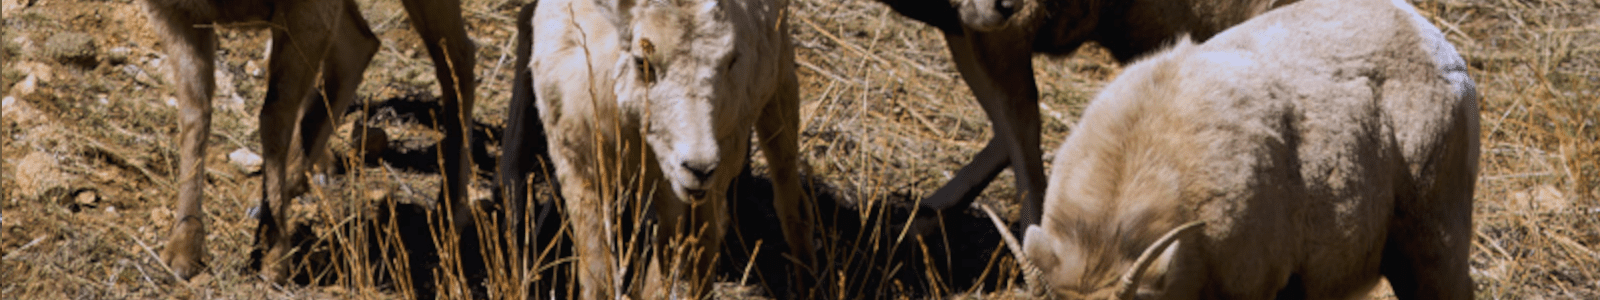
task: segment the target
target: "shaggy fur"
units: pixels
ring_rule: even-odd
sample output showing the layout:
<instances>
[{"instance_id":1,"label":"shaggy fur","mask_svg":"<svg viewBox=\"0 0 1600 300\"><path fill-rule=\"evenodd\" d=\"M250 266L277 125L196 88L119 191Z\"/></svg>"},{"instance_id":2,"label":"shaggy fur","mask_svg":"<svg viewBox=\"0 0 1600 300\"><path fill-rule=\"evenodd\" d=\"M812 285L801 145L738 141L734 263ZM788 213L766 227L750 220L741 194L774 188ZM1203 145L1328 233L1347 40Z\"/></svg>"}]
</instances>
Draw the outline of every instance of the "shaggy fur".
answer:
<instances>
[{"instance_id":1,"label":"shaggy fur","mask_svg":"<svg viewBox=\"0 0 1600 300\"><path fill-rule=\"evenodd\" d=\"M876 0L890 6L900 13L938 28L943 32L954 62L991 121L995 134L983 150L949 182L921 203L925 208L938 210L965 209L999 173L1009 166L1016 175L1017 187L1022 194L1020 225L1038 224L1046 184L1040 144L1041 119L1038 109L1038 91L1032 71L1032 54L1069 55L1085 42L1094 41L1109 49L1117 59L1124 62L1161 46L1184 33L1201 41L1231 26L1291 0L951 0L944 3L912 0Z\"/></svg>"},{"instance_id":2,"label":"shaggy fur","mask_svg":"<svg viewBox=\"0 0 1600 300\"><path fill-rule=\"evenodd\" d=\"M203 162L210 127L216 35L210 25L219 23L266 22L273 33L268 70L268 89L261 109L259 124L264 165L264 175L258 227L254 244L262 278L279 283L287 277L288 255L292 250L289 235L288 200L303 193L311 163L327 159L324 145L340 115L329 115L350 105L367 66L379 43L352 0L145 0L145 7L151 24L161 36L168 55L180 108L181 142L175 222L161 257L180 277L189 278L204 270L206 232L202 207L204 192ZM458 4L453 1L405 0L403 4L432 56L443 95L440 116L445 137L442 141L446 185L442 194L453 207L465 207L468 158L464 116L470 116L473 105L474 75L471 59L475 48L467 37ZM469 221L466 209L453 210L457 228L463 228ZM325 99L317 99L313 86L321 78Z\"/></svg>"},{"instance_id":3,"label":"shaggy fur","mask_svg":"<svg viewBox=\"0 0 1600 300\"><path fill-rule=\"evenodd\" d=\"M639 1L547 0L540 2L534 16L532 69L539 113L548 131L550 152L576 239L583 298L608 298L621 293L622 266L616 229L624 220L616 220L617 212L633 201L650 201L660 226L656 256L673 258L672 251L687 249L692 266L685 277L697 283L707 275L729 219L724 194L748 156L752 126L767 159L776 190L774 202L794 256L808 264L810 260L810 206L801 203L798 157L798 84L794 72L794 58L783 17L786 1L643 0ZM646 285L657 285L666 280L652 262ZM685 238L688 248L670 247L670 238ZM621 189L626 188L642 199L629 198Z\"/></svg>"},{"instance_id":4,"label":"shaggy fur","mask_svg":"<svg viewBox=\"0 0 1600 300\"><path fill-rule=\"evenodd\" d=\"M1028 228L1024 250L1053 295L1074 298L1107 298L1119 278L1157 238L1180 224L1199 221L1205 226L1166 250L1138 282L1140 298L1169 299L1337 299L1361 296L1384 275L1399 298L1470 299L1473 287L1468 272L1472 199L1478 159L1478 98L1459 55L1438 30L1401 0L1315 0L1286 6L1228 30L1199 46L1184 42L1131 66L1093 101L1073 134L1057 152L1042 225Z\"/></svg>"}]
</instances>

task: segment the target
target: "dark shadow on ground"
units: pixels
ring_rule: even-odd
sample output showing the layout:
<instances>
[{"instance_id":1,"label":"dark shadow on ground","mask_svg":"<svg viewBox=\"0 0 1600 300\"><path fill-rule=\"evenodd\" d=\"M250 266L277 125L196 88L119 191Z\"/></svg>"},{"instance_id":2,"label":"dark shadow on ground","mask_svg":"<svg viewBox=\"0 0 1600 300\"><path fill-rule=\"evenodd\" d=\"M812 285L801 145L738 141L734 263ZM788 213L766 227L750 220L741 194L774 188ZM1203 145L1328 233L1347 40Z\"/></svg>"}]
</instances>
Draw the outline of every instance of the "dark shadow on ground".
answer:
<instances>
[{"instance_id":1,"label":"dark shadow on ground","mask_svg":"<svg viewBox=\"0 0 1600 300\"><path fill-rule=\"evenodd\" d=\"M720 260L720 281L737 281L744 277L749 265L748 283L764 287L768 295L782 300L804 295L827 297L874 298L934 296L978 290L991 291L1006 284L996 279L1013 277L999 274L998 257L1011 255L1002 245L997 229L979 212L971 210L941 216L934 212L919 212L910 234L901 236L902 229L913 216L914 198L903 193L878 202L900 204L870 209L873 213L863 216L858 207L841 199L860 198L826 183L808 177L805 189L813 197L817 214L818 270L798 271L786 256L788 249L771 202L773 190L769 179L754 175L747 166L729 190L730 211L734 212L734 228L729 228ZM396 282L388 275L386 259L397 253L379 245L398 243L409 252L409 267L413 286L424 299L434 294L432 271L440 262L428 225L428 206L387 201L393 208L384 207L362 217L359 223L378 233L385 229L381 224L394 224L400 241L381 241L375 236L367 241L369 254L378 270L373 276L391 287ZM368 109L367 124L430 124L439 104L430 97L411 96L384 100L351 109ZM393 141L379 157L403 172L437 174L439 170L436 146ZM499 157L490 151L499 147L501 129L474 121L472 150L477 172L492 175ZM295 281L302 284L328 284L337 279L329 276L327 253L303 250L298 258L308 262ZM539 288L529 292L538 295L566 295L570 269L560 267L549 270ZM548 213L538 228L559 228L560 211L547 194L529 218ZM537 246L559 243L549 262L570 255L568 243L553 230L538 230ZM302 249L324 249L330 244L318 241L306 230L298 230ZM790 289L800 273L818 288L806 293ZM485 271L482 263L468 263L468 276L481 283ZM474 283L476 297L486 296L481 285ZM749 257L759 240L762 245L757 257ZM536 176L536 185L549 185L544 176ZM465 244L476 245L475 239L465 239ZM476 254L476 248L463 248Z\"/></svg>"}]
</instances>

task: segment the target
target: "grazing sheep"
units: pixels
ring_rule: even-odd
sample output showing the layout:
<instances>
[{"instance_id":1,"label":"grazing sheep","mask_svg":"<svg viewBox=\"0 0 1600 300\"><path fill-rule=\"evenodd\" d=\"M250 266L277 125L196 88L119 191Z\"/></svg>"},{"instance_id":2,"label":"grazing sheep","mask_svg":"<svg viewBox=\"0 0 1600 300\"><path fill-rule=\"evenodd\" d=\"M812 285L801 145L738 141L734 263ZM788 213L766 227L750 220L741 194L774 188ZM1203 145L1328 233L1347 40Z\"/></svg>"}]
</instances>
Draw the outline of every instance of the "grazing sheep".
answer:
<instances>
[{"instance_id":1,"label":"grazing sheep","mask_svg":"<svg viewBox=\"0 0 1600 300\"><path fill-rule=\"evenodd\" d=\"M999 173L1009 166L1016 175L1017 187L1023 194L1020 223L1026 225L1038 224L1045 185L1040 139L1041 121L1038 109L1038 91L1032 71L1032 54L1069 55L1085 42L1094 41L1107 48L1116 59L1124 62L1159 47L1184 33L1201 41L1231 26L1272 8L1296 0L1144 0L1122 1L1100 0L951 0L945 3L909 0L876 0L890 6L899 13L940 29L944 34L953 61L991 121L995 133L985 148L950 181L921 203L923 207L936 210L965 209Z\"/></svg>"},{"instance_id":2,"label":"grazing sheep","mask_svg":"<svg viewBox=\"0 0 1600 300\"><path fill-rule=\"evenodd\" d=\"M1472 230L1471 211L1478 156L1478 97L1460 56L1437 29L1401 0L1312 0L1283 7L1228 30L1197 46L1185 41L1129 67L1092 102L1074 132L1056 153L1042 226L1029 226L1022 249L1051 294L1068 298L1214 299L1357 298L1386 276L1398 298L1470 299L1473 291L1468 264Z\"/></svg>"},{"instance_id":3,"label":"grazing sheep","mask_svg":"<svg viewBox=\"0 0 1600 300\"><path fill-rule=\"evenodd\" d=\"M324 145L339 117L327 112L344 110L353 100L364 71L380 44L351 0L255 0L233 1L145 0L145 7L151 24L161 36L172 68L180 107L181 142L175 224L161 257L179 277L189 278L203 271L206 234L202 204L204 193L204 160L210 125L216 38L212 24L251 22L266 22L273 33L266 97L260 112L261 142L264 156L262 199L254 248L262 255L259 259L261 276L271 282L281 282L287 277L288 255L293 251L289 237L288 200L304 192L310 162L323 160ZM405 7L434 61L443 96L440 116L445 138L440 142L445 159L445 196L454 207L464 207L469 164L464 116L469 116L474 103L473 45L467 37L458 4L454 1L403 0ZM453 211L458 228L467 224L466 208ZM316 80L320 78L327 100L314 97Z\"/></svg>"},{"instance_id":4,"label":"grazing sheep","mask_svg":"<svg viewBox=\"0 0 1600 300\"><path fill-rule=\"evenodd\" d=\"M631 1L541 0L533 18L532 71L539 115L547 130L548 144L576 245L582 298L606 300L621 293L625 266L620 260L619 225L616 214L638 197L651 203L660 227L654 253L659 260L683 249L693 267L674 270L693 282L690 295L699 293L721 243L729 217L724 197L730 183L746 162L753 126L768 162L775 187L775 206L793 255L803 263L810 264L810 207L801 202L798 165L798 84L783 14L787 1L729 0L655 0ZM645 285L663 284L664 279L653 261ZM667 238L686 238L689 248L668 246ZM647 286L645 292L660 292ZM617 192L627 188L632 194Z\"/></svg>"}]
</instances>

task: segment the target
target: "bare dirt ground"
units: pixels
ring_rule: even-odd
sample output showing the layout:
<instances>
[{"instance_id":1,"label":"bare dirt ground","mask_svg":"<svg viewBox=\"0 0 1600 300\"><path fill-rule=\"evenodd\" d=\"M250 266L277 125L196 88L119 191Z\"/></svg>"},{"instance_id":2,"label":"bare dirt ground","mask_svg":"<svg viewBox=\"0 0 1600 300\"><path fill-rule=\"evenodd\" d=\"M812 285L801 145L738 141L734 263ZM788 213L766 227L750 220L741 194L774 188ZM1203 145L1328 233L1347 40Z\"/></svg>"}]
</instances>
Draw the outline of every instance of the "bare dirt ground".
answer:
<instances>
[{"instance_id":1,"label":"bare dirt ground","mask_svg":"<svg viewBox=\"0 0 1600 300\"><path fill-rule=\"evenodd\" d=\"M255 116L264 93L266 31L247 27L222 27L213 130L207 160L210 270L192 281L176 280L156 259L171 223L177 158L176 106L157 39L135 0L3 0L0 40L0 95L4 96L0 138L0 299L188 298L405 298L411 291L374 273L370 264L345 264L331 272L343 275L320 283L276 286L260 282L247 267L255 221L245 214L259 200L260 172L229 157L237 151L259 152ZM1600 299L1600 44L1600 0L1429 0L1413 2L1441 29L1465 57L1482 98L1482 159L1475 204L1472 273L1480 299ZM864 216L880 204L920 198L947 180L989 139L988 122L952 66L938 31L899 16L870 0L794 0L791 20L802 80L802 144L813 179ZM365 241L340 228L352 220L371 220L370 203L385 199L430 205L439 187L428 149L439 135L427 127L425 103L437 93L432 66L397 1L360 0L364 15L384 42L359 92L361 105L351 119L385 131L392 139L383 164L362 164L351 158L296 205L301 218L321 229L315 232L322 240ZM1019 279L1010 260L993 252L980 257L930 254L909 260L844 259L840 263L877 266L864 274L839 267L819 281L841 298L940 295L1011 297ZM479 103L472 118L480 123L480 181L487 180L512 83L512 23L523 0L463 0L470 35L478 44ZM1067 135L1089 98L1121 70L1103 50L1090 46L1067 58L1034 58L1045 118L1044 147L1051 150ZM1016 194L1009 174L1003 174L979 201L1014 215ZM743 298L759 280L726 276L718 295ZM981 275L924 270L927 265L949 265L977 259ZM352 243L319 245L335 259L364 259ZM892 245L854 246L847 252L916 250L918 243L889 239ZM334 152L352 154L349 123L335 135ZM460 296L465 294L445 276L439 296ZM858 221L856 230L893 229L882 222ZM958 240L946 242L999 250L994 239L980 243ZM485 182L475 182L475 198L484 198ZM1381 287L1370 294L1375 298L1394 298Z\"/></svg>"}]
</instances>

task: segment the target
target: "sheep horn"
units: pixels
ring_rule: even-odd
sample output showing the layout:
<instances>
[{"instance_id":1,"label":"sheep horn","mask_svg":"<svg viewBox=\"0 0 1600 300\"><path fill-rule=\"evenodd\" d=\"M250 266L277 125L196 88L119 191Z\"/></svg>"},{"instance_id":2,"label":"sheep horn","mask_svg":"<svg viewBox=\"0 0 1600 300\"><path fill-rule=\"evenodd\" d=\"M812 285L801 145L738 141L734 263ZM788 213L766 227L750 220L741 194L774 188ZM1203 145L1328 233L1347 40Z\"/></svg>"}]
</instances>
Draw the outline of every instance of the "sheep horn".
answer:
<instances>
[{"instance_id":1,"label":"sheep horn","mask_svg":"<svg viewBox=\"0 0 1600 300\"><path fill-rule=\"evenodd\" d=\"M1139 281L1143 275L1148 266L1152 264L1158 255L1163 252L1176 241L1182 235L1193 231L1201 227L1205 223L1200 221L1195 221L1178 226L1178 227L1171 230L1146 249L1142 253L1135 262L1132 268L1127 271L1122 277L1116 290L1119 299L1133 299L1137 290Z\"/></svg>"},{"instance_id":2,"label":"sheep horn","mask_svg":"<svg viewBox=\"0 0 1600 300\"><path fill-rule=\"evenodd\" d=\"M1024 272L1025 279L1029 292L1035 296L1041 296L1045 290L1043 284L1038 278L1043 274L1025 255L1022 247L1018 240L1003 223L997 215L989 206L979 203L973 203L987 215L1000 234L1003 240Z\"/></svg>"}]
</instances>

